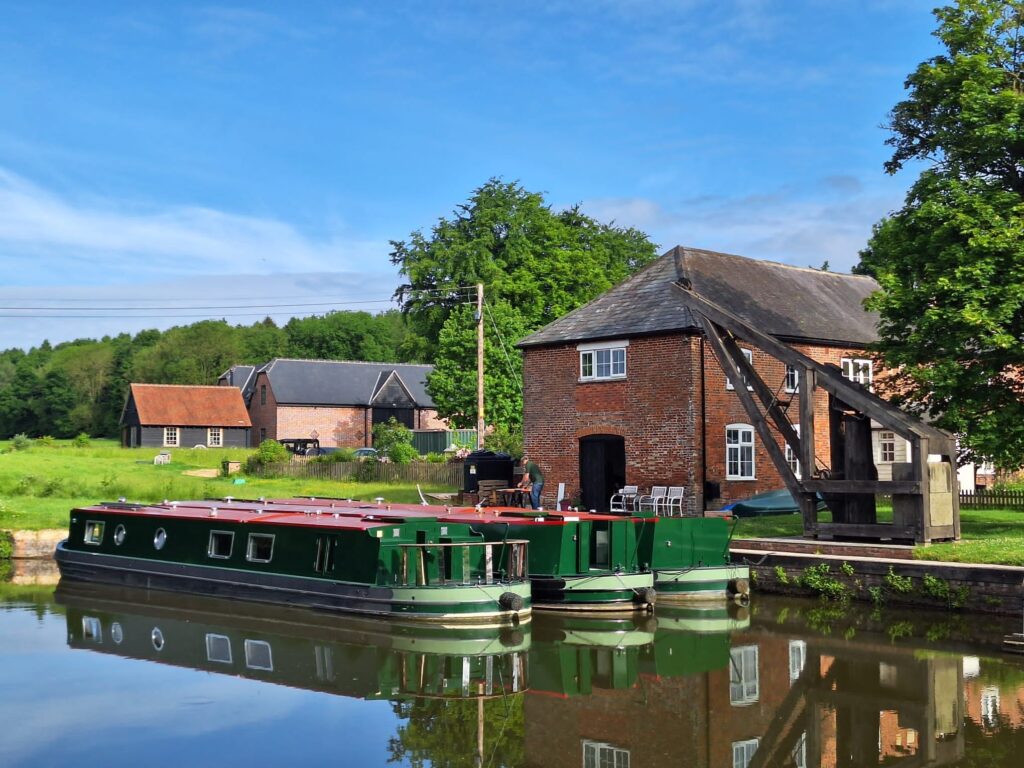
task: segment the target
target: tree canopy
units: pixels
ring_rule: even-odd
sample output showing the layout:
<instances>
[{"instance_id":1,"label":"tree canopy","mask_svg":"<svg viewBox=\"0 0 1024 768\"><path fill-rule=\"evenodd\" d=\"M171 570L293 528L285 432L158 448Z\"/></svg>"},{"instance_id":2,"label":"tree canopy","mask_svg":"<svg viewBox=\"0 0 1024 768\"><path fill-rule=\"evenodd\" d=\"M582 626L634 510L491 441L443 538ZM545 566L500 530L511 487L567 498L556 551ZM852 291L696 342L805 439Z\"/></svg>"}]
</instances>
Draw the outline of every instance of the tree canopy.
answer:
<instances>
[{"instance_id":1,"label":"tree canopy","mask_svg":"<svg viewBox=\"0 0 1024 768\"><path fill-rule=\"evenodd\" d=\"M275 357L359 360L382 362L415 362L399 348L410 333L400 312L393 310L375 315L364 312L335 312L324 315L291 320L281 329L269 317L250 326L233 326L222 320L205 320L163 331L145 330L133 336L126 334L96 340L83 339L51 346L48 342L30 350L10 349L0 352L0 440L22 432L32 436L68 437L84 432L94 436L117 436L121 411L131 382L178 384L214 384L221 373L235 364L262 364Z\"/></svg>"},{"instance_id":2,"label":"tree canopy","mask_svg":"<svg viewBox=\"0 0 1024 768\"><path fill-rule=\"evenodd\" d=\"M894 174L913 160L927 165L908 192L903 207L877 225L856 271L873 275L882 287L868 302L881 316L878 350L894 374L887 382L888 393L907 409L931 416L938 425L959 434L967 458L992 460L1006 469L1024 466L1024 134L1024 42L1021 38L1024 4L1019 0L963 0L934 11L939 23L936 34L946 51L918 66L905 82L909 95L892 110L889 143L895 150L885 169Z\"/></svg>"},{"instance_id":3,"label":"tree canopy","mask_svg":"<svg viewBox=\"0 0 1024 768\"><path fill-rule=\"evenodd\" d=\"M474 426L477 418L476 391L474 284L485 284L485 414L491 423L514 425L521 423L521 355L514 345L521 338L592 299L656 258L655 248L642 231L596 222L575 207L555 212L539 193L527 191L517 183L492 179L479 188L447 218L440 218L428 235L414 231L407 241L392 241L391 258L406 281L395 293L417 337L406 342L420 345L421 352L437 362L427 385L440 413L458 427Z\"/></svg>"}]
</instances>

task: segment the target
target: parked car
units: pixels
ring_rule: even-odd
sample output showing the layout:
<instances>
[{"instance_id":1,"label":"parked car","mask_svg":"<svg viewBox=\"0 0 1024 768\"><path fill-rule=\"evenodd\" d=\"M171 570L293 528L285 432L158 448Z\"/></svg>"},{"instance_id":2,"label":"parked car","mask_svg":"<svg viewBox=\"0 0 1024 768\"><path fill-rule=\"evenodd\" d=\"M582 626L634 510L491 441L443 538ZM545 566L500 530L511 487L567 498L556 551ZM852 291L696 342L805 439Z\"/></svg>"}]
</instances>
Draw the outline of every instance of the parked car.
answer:
<instances>
[{"instance_id":1,"label":"parked car","mask_svg":"<svg viewBox=\"0 0 1024 768\"><path fill-rule=\"evenodd\" d=\"M355 450L354 454L357 459L369 459L371 458L376 459L378 456L378 452L375 448L369 447L362 447Z\"/></svg>"}]
</instances>

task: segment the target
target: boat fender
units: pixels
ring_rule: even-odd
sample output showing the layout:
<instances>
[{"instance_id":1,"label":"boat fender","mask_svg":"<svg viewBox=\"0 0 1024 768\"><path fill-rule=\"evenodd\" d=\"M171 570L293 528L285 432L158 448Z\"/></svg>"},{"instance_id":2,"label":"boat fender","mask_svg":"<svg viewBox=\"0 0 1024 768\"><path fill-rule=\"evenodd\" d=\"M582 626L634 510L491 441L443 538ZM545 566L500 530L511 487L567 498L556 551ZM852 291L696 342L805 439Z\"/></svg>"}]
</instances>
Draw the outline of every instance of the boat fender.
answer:
<instances>
[{"instance_id":1,"label":"boat fender","mask_svg":"<svg viewBox=\"0 0 1024 768\"><path fill-rule=\"evenodd\" d=\"M635 591L635 598L637 602L643 605L648 605L653 606L656 601L656 590L651 587L645 587Z\"/></svg>"},{"instance_id":2,"label":"boat fender","mask_svg":"<svg viewBox=\"0 0 1024 768\"><path fill-rule=\"evenodd\" d=\"M749 581L744 578L739 578L728 581L728 591L734 595L749 595L750 591Z\"/></svg>"},{"instance_id":3,"label":"boat fender","mask_svg":"<svg viewBox=\"0 0 1024 768\"><path fill-rule=\"evenodd\" d=\"M511 592L506 592L501 594L498 601L500 607L505 610L512 611L520 611L523 607L523 598L518 594Z\"/></svg>"}]
</instances>

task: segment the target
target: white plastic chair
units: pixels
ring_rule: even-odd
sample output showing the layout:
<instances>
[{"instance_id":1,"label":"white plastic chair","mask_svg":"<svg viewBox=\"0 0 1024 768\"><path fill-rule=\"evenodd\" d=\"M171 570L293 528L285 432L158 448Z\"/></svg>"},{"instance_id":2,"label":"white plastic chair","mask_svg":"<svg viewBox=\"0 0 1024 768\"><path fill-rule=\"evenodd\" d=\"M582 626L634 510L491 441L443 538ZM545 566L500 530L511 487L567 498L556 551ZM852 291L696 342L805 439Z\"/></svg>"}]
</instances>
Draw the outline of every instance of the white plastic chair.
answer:
<instances>
[{"instance_id":1,"label":"white plastic chair","mask_svg":"<svg viewBox=\"0 0 1024 768\"><path fill-rule=\"evenodd\" d=\"M652 511L657 512L660 503L667 496L667 486L653 486L650 494L644 495L640 495L637 500L637 506L640 511Z\"/></svg>"},{"instance_id":2,"label":"white plastic chair","mask_svg":"<svg viewBox=\"0 0 1024 768\"><path fill-rule=\"evenodd\" d=\"M639 491L638 486L634 485L630 486L625 486L616 493L611 496L609 504L610 511L615 512L623 512L632 511L632 509Z\"/></svg>"},{"instance_id":3,"label":"white plastic chair","mask_svg":"<svg viewBox=\"0 0 1024 768\"><path fill-rule=\"evenodd\" d=\"M669 487L667 494L661 501L660 506L661 510L660 514L667 516L682 516L683 512L683 504L685 489L684 487Z\"/></svg>"}]
</instances>

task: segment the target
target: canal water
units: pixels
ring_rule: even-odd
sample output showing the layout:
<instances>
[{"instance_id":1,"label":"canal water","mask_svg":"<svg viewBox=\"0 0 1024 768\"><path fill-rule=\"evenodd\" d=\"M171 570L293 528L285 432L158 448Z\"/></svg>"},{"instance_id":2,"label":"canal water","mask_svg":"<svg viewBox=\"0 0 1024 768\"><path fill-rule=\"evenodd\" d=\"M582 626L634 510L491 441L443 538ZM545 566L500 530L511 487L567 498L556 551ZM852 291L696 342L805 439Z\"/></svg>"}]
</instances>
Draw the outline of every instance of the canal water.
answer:
<instances>
[{"instance_id":1,"label":"canal water","mask_svg":"<svg viewBox=\"0 0 1024 768\"><path fill-rule=\"evenodd\" d=\"M500 631L441 631L225 601L63 583L56 588L0 585L0 766L452 766L626 768L789 766L1024 766L1024 660L1001 654L998 641L1017 626L996 618L875 610L759 596L749 608L690 610L659 608L655 616L630 621L538 616L522 627Z\"/></svg>"}]
</instances>

